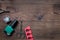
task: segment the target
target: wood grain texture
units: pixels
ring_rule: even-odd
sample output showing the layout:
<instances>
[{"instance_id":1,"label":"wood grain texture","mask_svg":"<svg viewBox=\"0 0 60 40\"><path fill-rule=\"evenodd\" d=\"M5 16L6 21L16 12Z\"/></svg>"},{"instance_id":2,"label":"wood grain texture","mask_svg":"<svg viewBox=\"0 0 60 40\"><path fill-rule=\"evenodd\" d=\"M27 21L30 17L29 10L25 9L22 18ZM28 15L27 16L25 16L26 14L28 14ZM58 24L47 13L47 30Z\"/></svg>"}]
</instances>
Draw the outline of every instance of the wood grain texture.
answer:
<instances>
[{"instance_id":1,"label":"wood grain texture","mask_svg":"<svg viewBox=\"0 0 60 40\"><path fill-rule=\"evenodd\" d=\"M0 17L0 40L26 40L26 38L22 39L19 38L20 36L19 37L20 33L19 35L20 29L20 23L21 25L20 20L23 20L23 30L26 26L30 25L32 30L33 34L35 40L60 40L60 15L53 14L56 12L54 6L53 8L54 4L59 4L60 1L58 0L15 0L13 3L12 7L16 8L14 10L12 9L10 9L11 13L6 14L5 12L5 14L1 14ZM3 30L7 24L6 25L3 21L3 18L6 16L10 16L12 21L14 19L16 18L19 22L19 23L16 29L15 30L15 34L14 32L13 36L9 37L4 34ZM38 17L42 16L40 15L44 15L41 20L38 20ZM12 5L8 3L7 3L5 7L4 8L7 6L11 5L10 6ZM3 4L2 3L2 5L3 5ZM16 9L16 12L15 10Z\"/></svg>"}]
</instances>

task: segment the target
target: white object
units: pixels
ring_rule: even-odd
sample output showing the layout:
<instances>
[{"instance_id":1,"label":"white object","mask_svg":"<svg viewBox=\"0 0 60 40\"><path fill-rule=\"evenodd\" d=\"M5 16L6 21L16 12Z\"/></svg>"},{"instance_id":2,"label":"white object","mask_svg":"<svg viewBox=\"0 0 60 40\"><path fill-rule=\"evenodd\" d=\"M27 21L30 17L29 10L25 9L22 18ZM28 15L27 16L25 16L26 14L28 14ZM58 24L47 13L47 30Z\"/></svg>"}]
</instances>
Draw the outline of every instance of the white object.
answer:
<instances>
[{"instance_id":1,"label":"white object","mask_svg":"<svg viewBox=\"0 0 60 40\"><path fill-rule=\"evenodd\" d=\"M3 19L5 23L8 23L10 21L10 17L6 17Z\"/></svg>"}]
</instances>

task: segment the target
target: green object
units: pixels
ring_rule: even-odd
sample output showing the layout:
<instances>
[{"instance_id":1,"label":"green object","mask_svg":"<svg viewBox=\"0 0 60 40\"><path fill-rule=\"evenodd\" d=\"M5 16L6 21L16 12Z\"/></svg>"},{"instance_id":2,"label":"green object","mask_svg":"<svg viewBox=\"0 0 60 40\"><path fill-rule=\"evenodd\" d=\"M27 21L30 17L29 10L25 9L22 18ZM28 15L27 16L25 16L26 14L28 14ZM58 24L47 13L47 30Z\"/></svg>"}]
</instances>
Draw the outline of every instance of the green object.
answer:
<instances>
[{"instance_id":1,"label":"green object","mask_svg":"<svg viewBox=\"0 0 60 40\"><path fill-rule=\"evenodd\" d=\"M9 25L7 25L4 31L8 34L6 35L11 35L11 33L15 30Z\"/></svg>"},{"instance_id":2,"label":"green object","mask_svg":"<svg viewBox=\"0 0 60 40\"><path fill-rule=\"evenodd\" d=\"M13 31L14 33L14 28L15 28L18 22L17 20L13 20L12 22L5 27L4 31L8 36L12 35Z\"/></svg>"}]
</instances>

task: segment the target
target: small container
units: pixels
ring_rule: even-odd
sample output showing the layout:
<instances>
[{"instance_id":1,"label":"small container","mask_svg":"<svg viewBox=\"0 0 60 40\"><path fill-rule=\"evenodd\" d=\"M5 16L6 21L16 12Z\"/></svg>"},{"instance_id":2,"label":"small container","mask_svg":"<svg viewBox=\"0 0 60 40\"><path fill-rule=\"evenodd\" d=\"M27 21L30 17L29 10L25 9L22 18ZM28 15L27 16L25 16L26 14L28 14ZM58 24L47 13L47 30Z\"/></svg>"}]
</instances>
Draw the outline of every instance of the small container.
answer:
<instances>
[{"instance_id":1,"label":"small container","mask_svg":"<svg viewBox=\"0 0 60 40\"><path fill-rule=\"evenodd\" d=\"M13 32L14 34L15 28L17 25L18 21L16 20L14 20L7 25L6 26L4 30L5 34L9 36L12 36Z\"/></svg>"}]
</instances>

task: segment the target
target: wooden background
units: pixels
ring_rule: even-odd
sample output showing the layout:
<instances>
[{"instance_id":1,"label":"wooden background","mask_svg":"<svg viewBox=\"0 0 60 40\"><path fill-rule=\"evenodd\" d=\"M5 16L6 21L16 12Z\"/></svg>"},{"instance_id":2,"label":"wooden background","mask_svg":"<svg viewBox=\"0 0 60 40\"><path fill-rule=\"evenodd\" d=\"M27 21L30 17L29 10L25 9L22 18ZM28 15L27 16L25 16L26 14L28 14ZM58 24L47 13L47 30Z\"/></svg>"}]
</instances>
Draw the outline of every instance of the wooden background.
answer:
<instances>
[{"instance_id":1,"label":"wooden background","mask_svg":"<svg viewBox=\"0 0 60 40\"><path fill-rule=\"evenodd\" d=\"M26 40L26 38L22 39L19 38L20 36L19 37L20 33L19 35L20 30L20 20L23 20L23 28L24 28L29 25L30 25L33 33L34 39L35 40L60 40L60 5L59 7L60 3L60 0L1 0L0 3L0 8L4 9L5 10L9 10L12 12L8 13L0 14L0 40ZM10 16L11 20L16 19L19 21L19 23L15 30L15 33L10 37L6 36L3 31L3 30L7 24L5 22L4 24L3 18L7 16ZM43 16L40 20L40 16L43 15Z\"/></svg>"}]
</instances>

